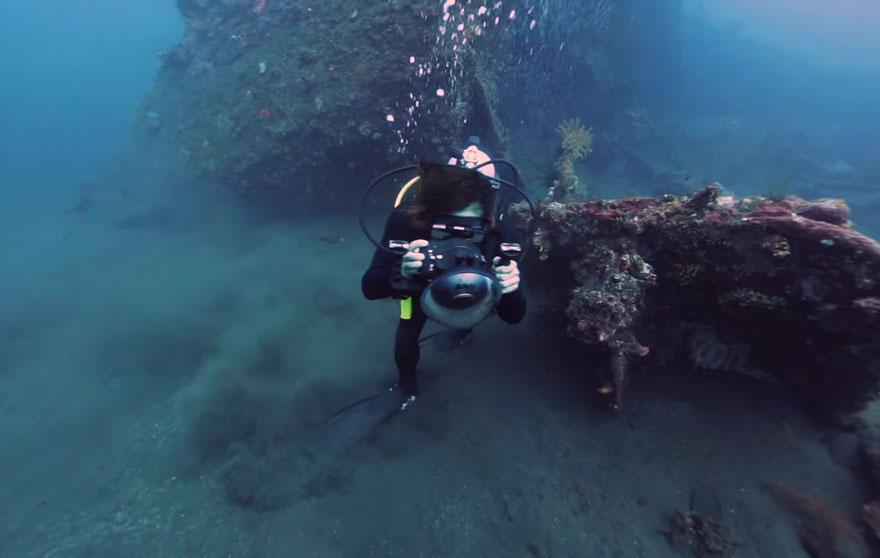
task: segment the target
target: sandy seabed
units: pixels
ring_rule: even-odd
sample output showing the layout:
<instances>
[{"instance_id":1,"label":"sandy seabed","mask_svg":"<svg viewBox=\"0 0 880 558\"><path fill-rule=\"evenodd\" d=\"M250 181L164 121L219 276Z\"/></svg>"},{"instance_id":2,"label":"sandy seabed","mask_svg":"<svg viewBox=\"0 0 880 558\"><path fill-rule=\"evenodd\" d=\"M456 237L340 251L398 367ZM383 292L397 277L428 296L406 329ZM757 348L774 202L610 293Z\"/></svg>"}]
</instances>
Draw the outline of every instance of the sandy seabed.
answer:
<instances>
[{"instance_id":1,"label":"sandy seabed","mask_svg":"<svg viewBox=\"0 0 880 558\"><path fill-rule=\"evenodd\" d=\"M709 506L737 541L736 557L803 557L796 516L763 486L774 481L817 496L856 518L862 489L853 471L857 440L815 422L779 388L734 375L654 370L649 362L633 376L624 410L613 414L597 400L578 347L544 333L537 312L515 327L488 321L460 348L428 347L423 358L422 396L412 407L379 427L364 443L338 458L305 468L289 456L334 409L385 387L395 379L391 350L397 310L391 302L370 302L361 298L359 280L372 252L351 216L318 218L282 225L228 224L224 214L197 225L172 213L171 218L58 224L30 234L32 223L6 222L19 242L10 254L12 286L5 294L0 345L5 363L0 378L0 504L0 555L14 557L468 557L687 557L663 532L673 511ZM262 461L249 478L269 501L263 506L244 506L229 498L230 453L239 448L281 457Z\"/></svg>"}]
</instances>

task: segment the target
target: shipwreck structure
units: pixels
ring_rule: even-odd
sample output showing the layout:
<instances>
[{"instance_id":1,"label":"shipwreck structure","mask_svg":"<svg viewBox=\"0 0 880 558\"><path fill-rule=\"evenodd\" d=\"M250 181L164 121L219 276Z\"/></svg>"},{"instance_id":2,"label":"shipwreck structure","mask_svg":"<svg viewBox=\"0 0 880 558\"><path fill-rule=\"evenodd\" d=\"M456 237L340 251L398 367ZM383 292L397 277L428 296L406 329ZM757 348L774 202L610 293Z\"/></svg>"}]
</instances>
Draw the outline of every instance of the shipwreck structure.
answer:
<instances>
[{"instance_id":1,"label":"shipwreck structure","mask_svg":"<svg viewBox=\"0 0 880 558\"><path fill-rule=\"evenodd\" d=\"M261 207L294 214L346 205L368 178L398 163L410 163L420 158L443 158L466 137L479 134L494 156L510 157L509 132L512 126L543 126L552 139L554 125L589 106L596 114L584 114L586 125L627 108L615 106L631 59L641 59L622 47L630 33L640 32L631 22L638 9L653 18L657 9L644 0L591 0L575 3L558 0L472 2L460 0L394 0L366 3L343 0L176 0L187 29L179 43L160 56L161 66L153 87L138 109L135 129L143 148L156 145L174 153L188 180L222 186ZM598 123L607 131L612 121Z\"/></svg>"},{"instance_id":2,"label":"shipwreck structure","mask_svg":"<svg viewBox=\"0 0 880 558\"><path fill-rule=\"evenodd\" d=\"M472 126L499 150L506 146L506 133L497 113L497 76L504 68L489 62L495 54L487 37L485 50L470 48L498 17L493 9L479 14L474 6L431 0L396 0L363 4L344 0L311 3L301 0L179 0L178 5L187 26L183 40L161 56L161 68L153 90L140 106L137 125L140 140L175 147L179 161L194 179L223 185L245 198L276 209L283 207L294 213L344 203L364 185L364 178L404 158L442 154Z\"/></svg>"},{"instance_id":3,"label":"shipwreck structure","mask_svg":"<svg viewBox=\"0 0 880 558\"><path fill-rule=\"evenodd\" d=\"M615 406L622 404L627 371L641 359L651 359L673 369L694 367L745 373L785 384L813 409L830 418L860 410L880 393L880 244L854 230L844 201L829 199L809 201L791 197L775 201L761 197L734 198L715 184L691 196L629 199L571 204L549 203L541 208L532 227L538 277L551 273L558 304L565 306L569 335L607 353L607 376L599 389L610 394ZM560 286L561 276L569 278Z\"/></svg>"}]
</instances>

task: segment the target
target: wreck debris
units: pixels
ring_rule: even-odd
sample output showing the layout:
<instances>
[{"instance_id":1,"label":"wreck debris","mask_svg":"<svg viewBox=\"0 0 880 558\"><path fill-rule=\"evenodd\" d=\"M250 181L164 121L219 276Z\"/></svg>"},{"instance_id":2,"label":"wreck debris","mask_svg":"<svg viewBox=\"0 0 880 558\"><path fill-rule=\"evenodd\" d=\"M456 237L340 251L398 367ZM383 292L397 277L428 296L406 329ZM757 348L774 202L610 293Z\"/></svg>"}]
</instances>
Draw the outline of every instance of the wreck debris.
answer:
<instances>
[{"instance_id":1,"label":"wreck debris","mask_svg":"<svg viewBox=\"0 0 880 558\"><path fill-rule=\"evenodd\" d=\"M705 517L694 512L685 512L680 510L673 513L668 519L667 525L663 531L667 536L673 547L684 552L689 552L697 558L722 558L732 555L733 550L737 547L737 542L719 520Z\"/></svg>"},{"instance_id":2,"label":"wreck debris","mask_svg":"<svg viewBox=\"0 0 880 558\"><path fill-rule=\"evenodd\" d=\"M739 546L739 542L734 535L732 527L724 521L724 508L720 496L712 486L702 485L691 490L688 511L677 510L668 517L661 532L667 536L671 545L679 551L688 553L698 558L723 558L732 555L733 551Z\"/></svg>"},{"instance_id":3,"label":"wreck debris","mask_svg":"<svg viewBox=\"0 0 880 558\"><path fill-rule=\"evenodd\" d=\"M614 403L619 405L623 362L632 355L652 355L660 365L686 364L696 358L688 354L688 338L693 329L682 324L706 324L718 341L737 348L735 355L727 355L738 369L788 385L806 404L830 418L859 410L880 392L880 244L852 229L846 204L840 200L807 201L793 197L775 201L760 197L737 198L722 194L717 183L690 196L671 196L564 204L554 202L541 206L533 226L538 265L571 269L567 302L568 334L584 343L607 351L614 380Z\"/></svg>"}]
</instances>

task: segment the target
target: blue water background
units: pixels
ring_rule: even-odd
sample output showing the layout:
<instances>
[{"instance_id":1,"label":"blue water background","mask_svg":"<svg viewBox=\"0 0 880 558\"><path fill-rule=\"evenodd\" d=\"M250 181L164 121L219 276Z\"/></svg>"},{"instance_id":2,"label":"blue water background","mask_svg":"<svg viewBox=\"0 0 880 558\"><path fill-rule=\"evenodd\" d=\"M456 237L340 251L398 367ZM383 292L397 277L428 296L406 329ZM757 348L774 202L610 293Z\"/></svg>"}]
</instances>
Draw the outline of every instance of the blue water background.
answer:
<instances>
[{"instance_id":1,"label":"blue water background","mask_svg":"<svg viewBox=\"0 0 880 558\"><path fill-rule=\"evenodd\" d=\"M133 0L122 2L92 0L38 1L32 2L0 2L0 77L0 189L4 206L23 201L53 204L61 198L68 203L70 194L84 180L92 178L128 142L134 108L150 87L158 66L157 53L173 45L182 34L183 26L173 0Z\"/></svg>"}]
</instances>

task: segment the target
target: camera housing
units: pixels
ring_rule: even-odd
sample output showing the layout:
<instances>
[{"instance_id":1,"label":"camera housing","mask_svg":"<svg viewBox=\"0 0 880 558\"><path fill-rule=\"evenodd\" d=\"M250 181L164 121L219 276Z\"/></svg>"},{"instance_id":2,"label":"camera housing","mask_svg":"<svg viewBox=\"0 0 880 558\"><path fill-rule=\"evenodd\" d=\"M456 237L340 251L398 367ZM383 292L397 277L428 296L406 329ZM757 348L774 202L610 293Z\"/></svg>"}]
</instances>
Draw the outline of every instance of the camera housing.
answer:
<instances>
[{"instance_id":1,"label":"camera housing","mask_svg":"<svg viewBox=\"0 0 880 558\"><path fill-rule=\"evenodd\" d=\"M461 273L465 270L473 272L487 273L491 276L491 266L478 246L468 239L452 237L440 240L431 240L428 245L419 251L426 256L421 267L411 279L401 276L399 262L394 265L391 282L393 290L401 297L406 297L421 293L428 284L445 274L454 271ZM392 240L388 245L401 259L409 247L409 242Z\"/></svg>"}]
</instances>

